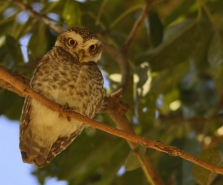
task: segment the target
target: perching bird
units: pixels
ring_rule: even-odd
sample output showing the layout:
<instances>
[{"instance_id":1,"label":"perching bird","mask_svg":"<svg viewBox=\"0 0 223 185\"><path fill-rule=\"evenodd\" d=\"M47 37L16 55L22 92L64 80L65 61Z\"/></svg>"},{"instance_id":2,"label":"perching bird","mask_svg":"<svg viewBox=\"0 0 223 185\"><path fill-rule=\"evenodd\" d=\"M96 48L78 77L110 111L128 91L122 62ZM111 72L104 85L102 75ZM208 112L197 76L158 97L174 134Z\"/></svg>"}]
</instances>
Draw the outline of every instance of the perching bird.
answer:
<instances>
[{"instance_id":1,"label":"perching bird","mask_svg":"<svg viewBox=\"0 0 223 185\"><path fill-rule=\"evenodd\" d=\"M104 97L103 80L102 74L97 66L97 63L101 56L102 52L102 45L97 36L90 31L84 28L72 28L59 35L53 48L44 56L36 69L32 78L30 86L36 91L53 101L65 107L67 107L81 114L92 118L100 108ZM54 112L35 100L28 96L26 96L22 112L20 124L20 143L19 145L23 161L27 163L33 163L40 167L44 166L48 163L57 155L69 146L74 139L79 135L86 125L72 118L61 116L58 112Z\"/></svg>"}]
</instances>

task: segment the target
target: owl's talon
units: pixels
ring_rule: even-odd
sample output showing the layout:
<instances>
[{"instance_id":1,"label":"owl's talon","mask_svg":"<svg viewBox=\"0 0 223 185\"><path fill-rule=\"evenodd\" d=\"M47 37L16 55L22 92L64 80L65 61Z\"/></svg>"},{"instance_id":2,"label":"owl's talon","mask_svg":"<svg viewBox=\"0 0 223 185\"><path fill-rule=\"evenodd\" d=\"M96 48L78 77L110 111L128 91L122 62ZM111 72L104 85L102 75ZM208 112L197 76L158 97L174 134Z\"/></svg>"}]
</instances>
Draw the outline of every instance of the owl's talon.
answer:
<instances>
[{"instance_id":1,"label":"owl's talon","mask_svg":"<svg viewBox=\"0 0 223 185\"><path fill-rule=\"evenodd\" d=\"M98 113L102 113L106 112L108 104L108 100L105 96L100 107L98 111L96 112Z\"/></svg>"},{"instance_id":2,"label":"owl's talon","mask_svg":"<svg viewBox=\"0 0 223 185\"><path fill-rule=\"evenodd\" d=\"M63 107L63 113L66 109L69 113L70 112L74 110L74 107L69 107L69 105L70 104L66 103L65 104ZM69 121L71 121L71 117L67 116L66 115L67 121L71 122Z\"/></svg>"},{"instance_id":3,"label":"owl's talon","mask_svg":"<svg viewBox=\"0 0 223 185\"><path fill-rule=\"evenodd\" d=\"M58 118L64 117L63 116L63 114L59 113Z\"/></svg>"},{"instance_id":4,"label":"owl's talon","mask_svg":"<svg viewBox=\"0 0 223 185\"><path fill-rule=\"evenodd\" d=\"M69 104L67 103L66 102L64 106L61 105L62 109L63 107L63 112L66 110L70 112L75 109L73 107L69 107ZM71 122L69 121L71 121L71 117L67 116L66 115L67 121ZM65 116L61 113L60 112L58 118L64 117Z\"/></svg>"},{"instance_id":5,"label":"owl's talon","mask_svg":"<svg viewBox=\"0 0 223 185\"><path fill-rule=\"evenodd\" d=\"M70 112L74 110L74 107L70 107L68 103L64 103L66 104L63 106L63 111L66 110Z\"/></svg>"}]
</instances>

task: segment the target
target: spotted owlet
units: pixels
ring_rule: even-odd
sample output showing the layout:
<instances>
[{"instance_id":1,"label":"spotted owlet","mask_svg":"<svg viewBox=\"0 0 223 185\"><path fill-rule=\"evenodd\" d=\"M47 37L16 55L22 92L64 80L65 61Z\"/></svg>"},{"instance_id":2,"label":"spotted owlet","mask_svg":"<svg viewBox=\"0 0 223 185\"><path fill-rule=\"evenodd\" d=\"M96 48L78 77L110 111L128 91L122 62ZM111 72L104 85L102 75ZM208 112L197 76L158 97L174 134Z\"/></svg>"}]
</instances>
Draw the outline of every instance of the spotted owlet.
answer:
<instances>
[{"instance_id":1,"label":"spotted owlet","mask_svg":"<svg viewBox=\"0 0 223 185\"><path fill-rule=\"evenodd\" d=\"M97 62L100 58L102 53L102 45L97 36L90 31L84 28L72 28L59 35L53 48L44 56L36 69L32 78L30 86L36 91L53 101L65 107L69 106L73 110L90 118L100 109L104 95L102 74L97 66ZM31 97L26 96L22 112L20 124L20 143L19 145L23 161L27 163L33 163L40 167L44 166L52 160L57 155L69 146L72 141L78 136L86 125L72 118L66 117L61 115L57 112L52 111Z\"/></svg>"}]
</instances>

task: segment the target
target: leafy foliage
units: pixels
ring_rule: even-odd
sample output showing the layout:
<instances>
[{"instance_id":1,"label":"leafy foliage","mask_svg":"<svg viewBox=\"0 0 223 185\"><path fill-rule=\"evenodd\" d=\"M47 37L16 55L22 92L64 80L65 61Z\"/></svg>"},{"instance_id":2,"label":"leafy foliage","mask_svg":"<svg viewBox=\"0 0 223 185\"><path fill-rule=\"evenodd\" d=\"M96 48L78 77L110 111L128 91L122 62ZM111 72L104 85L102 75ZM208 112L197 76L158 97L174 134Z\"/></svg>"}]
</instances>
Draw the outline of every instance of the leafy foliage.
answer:
<instances>
[{"instance_id":1,"label":"leafy foliage","mask_svg":"<svg viewBox=\"0 0 223 185\"><path fill-rule=\"evenodd\" d=\"M223 33L222 29L223 23L222 18L223 4L222 0L166 0L154 5L149 13L128 54L128 58L131 66L131 84L126 95L123 97L123 101L129 103L132 108L128 115L129 119L137 134L151 139L158 140L166 144L174 145L194 155L202 153L200 157L218 165L222 165L222 129L221 124L223 120L222 114L223 90ZM0 64L23 75L30 77L39 60L54 44L57 34L45 23L39 20L37 15L28 16L30 8L49 19L51 24L59 25L65 28L76 26L84 26L96 32L104 43L120 48L128 37L134 23L138 19L144 5L143 1L93 0L80 1L70 0L63 1L31 0L23 1L31 6L23 9L18 0L10 1L0 1ZM135 169L139 166L132 154L138 152L142 159L142 149L137 148L132 152L125 141L105 133L88 128L74 141L70 147L63 152L46 167L39 169L35 168L33 173L39 180L40 184L44 184L44 180L49 176L67 180L70 185L87 184L129 184L149 184L141 169ZM146 151L151 157L158 173L166 184L180 184L184 185L207 184L217 185L223 180L222 176L214 175L195 166L192 173L192 163L152 150L143 151L143 155ZM19 119L22 106L22 98L0 87L0 113L11 119ZM99 64L105 75L108 84L107 93L111 92L117 88L119 79L113 77L121 75L117 62L105 51ZM97 115L96 119L104 123L114 125L108 115ZM119 169L125 164L127 169L123 174L118 173Z\"/></svg>"}]
</instances>

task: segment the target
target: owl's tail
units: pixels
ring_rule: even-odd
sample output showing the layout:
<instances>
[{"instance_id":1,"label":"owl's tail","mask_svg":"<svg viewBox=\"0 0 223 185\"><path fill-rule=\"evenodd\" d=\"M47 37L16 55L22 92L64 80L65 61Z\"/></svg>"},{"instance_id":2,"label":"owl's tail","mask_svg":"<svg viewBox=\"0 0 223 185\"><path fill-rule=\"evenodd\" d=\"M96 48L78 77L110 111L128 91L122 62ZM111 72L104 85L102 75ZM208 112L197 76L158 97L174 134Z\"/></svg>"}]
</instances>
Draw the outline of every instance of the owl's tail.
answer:
<instances>
[{"instance_id":1,"label":"owl's tail","mask_svg":"<svg viewBox=\"0 0 223 185\"><path fill-rule=\"evenodd\" d=\"M32 135L32 130L31 128L27 128L24 135L20 136L20 143L19 145L21 152L23 162L28 163L33 163L37 165L38 167L42 167L46 165L48 163L47 160L48 155L50 151L51 145L52 144L44 142L44 139L39 135Z\"/></svg>"}]
</instances>

